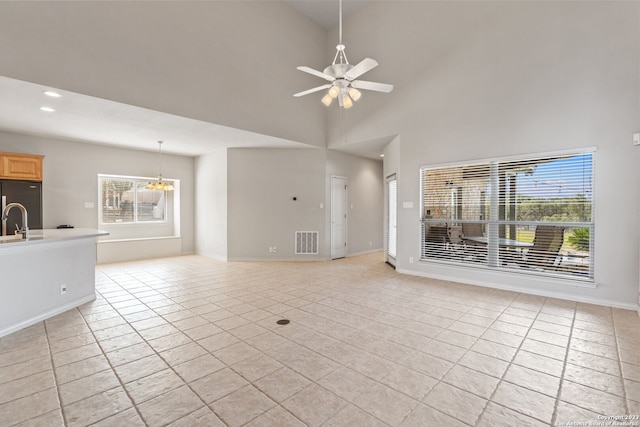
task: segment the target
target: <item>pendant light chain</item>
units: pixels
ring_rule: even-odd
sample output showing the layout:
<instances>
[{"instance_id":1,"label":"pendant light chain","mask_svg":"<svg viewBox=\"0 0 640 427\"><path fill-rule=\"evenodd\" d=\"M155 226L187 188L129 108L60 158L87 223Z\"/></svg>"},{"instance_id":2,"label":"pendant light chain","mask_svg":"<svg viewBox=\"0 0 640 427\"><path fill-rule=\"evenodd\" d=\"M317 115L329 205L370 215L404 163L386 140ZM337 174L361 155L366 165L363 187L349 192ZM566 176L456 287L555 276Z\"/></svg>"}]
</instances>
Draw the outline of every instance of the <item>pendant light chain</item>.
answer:
<instances>
[{"instance_id":1,"label":"pendant light chain","mask_svg":"<svg viewBox=\"0 0 640 427\"><path fill-rule=\"evenodd\" d=\"M159 147L159 173L157 181L151 181L147 184L145 188L149 190L159 190L170 191L174 190L174 185L170 182L163 182L162 175L162 147L163 141L158 141Z\"/></svg>"},{"instance_id":2,"label":"pendant light chain","mask_svg":"<svg viewBox=\"0 0 640 427\"><path fill-rule=\"evenodd\" d=\"M163 141L158 141L159 147L159 175L160 181L162 178L162 147Z\"/></svg>"}]
</instances>

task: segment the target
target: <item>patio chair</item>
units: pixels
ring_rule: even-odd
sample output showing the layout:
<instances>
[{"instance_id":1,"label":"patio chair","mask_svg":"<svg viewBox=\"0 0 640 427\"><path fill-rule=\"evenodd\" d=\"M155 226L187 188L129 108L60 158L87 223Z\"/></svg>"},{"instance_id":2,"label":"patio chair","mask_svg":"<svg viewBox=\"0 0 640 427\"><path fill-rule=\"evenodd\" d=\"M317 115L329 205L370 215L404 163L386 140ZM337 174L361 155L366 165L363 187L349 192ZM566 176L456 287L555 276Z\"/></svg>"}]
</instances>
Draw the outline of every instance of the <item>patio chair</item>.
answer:
<instances>
[{"instance_id":1,"label":"patio chair","mask_svg":"<svg viewBox=\"0 0 640 427\"><path fill-rule=\"evenodd\" d=\"M482 262L487 259L487 244L467 239L470 237L480 237L484 236L484 224L480 223L462 223L462 237L465 250L465 258Z\"/></svg>"},{"instance_id":2,"label":"patio chair","mask_svg":"<svg viewBox=\"0 0 640 427\"><path fill-rule=\"evenodd\" d=\"M473 237L482 236L484 235L483 230L483 224L481 223L463 223L462 226L462 231L463 237Z\"/></svg>"},{"instance_id":3,"label":"patio chair","mask_svg":"<svg viewBox=\"0 0 640 427\"><path fill-rule=\"evenodd\" d=\"M449 250L453 255L460 256L464 255L464 246L465 242L462 236L462 226L449 226L447 230L447 246Z\"/></svg>"},{"instance_id":4,"label":"patio chair","mask_svg":"<svg viewBox=\"0 0 640 427\"><path fill-rule=\"evenodd\" d=\"M536 227L534 238L533 245L525 254L521 265L525 267L541 269L550 269L555 267L560 257L559 253L564 241L564 227L556 226L548 226L540 225Z\"/></svg>"},{"instance_id":5,"label":"patio chair","mask_svg":"<svg viewBox=\"0 0 640 427\"><path fill-rule=\"evenodd\" d=\"M448 231L446 226L431 226L427 225L425 228L425 240L424 255L428 257L447 258L446 247L448 240Z\"/></svg>"}]
</instances>

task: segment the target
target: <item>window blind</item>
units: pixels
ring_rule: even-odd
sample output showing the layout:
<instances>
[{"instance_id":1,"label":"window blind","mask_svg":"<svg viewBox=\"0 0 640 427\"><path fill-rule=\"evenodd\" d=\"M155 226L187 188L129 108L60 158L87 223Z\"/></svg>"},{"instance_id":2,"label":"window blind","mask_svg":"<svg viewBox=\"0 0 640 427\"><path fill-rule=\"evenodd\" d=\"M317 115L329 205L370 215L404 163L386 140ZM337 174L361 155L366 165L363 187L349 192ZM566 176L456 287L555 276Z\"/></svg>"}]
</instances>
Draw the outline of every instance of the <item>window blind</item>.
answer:
<instances>
[{"instance_id":1,"label":"window blind","mask_svg":"<svg viewBox=\"0 0 640 427\"><path fill-rule=\"evenodd\" d=\"M592 257L594 240L593 199L593 152L542 156L517 159L488 161L444 167L426 167L421 169L422 207L422 259L452 262L504 269L526 273L559 275L592 280L594 275Z\"/></svg>"},{"instance_id":2,"label":"window blind","mask_svg":"<svg viewBox=\"0 0 640 427\"><path fill-rule=\"evenodd\" d=\"M107 175L98 175L99 183L100 224L107 224L165 223L167 215L167 192L163 190L150 190L145 188L149 179L132 177L123 177Z\"/></svg>"}]
</instances>

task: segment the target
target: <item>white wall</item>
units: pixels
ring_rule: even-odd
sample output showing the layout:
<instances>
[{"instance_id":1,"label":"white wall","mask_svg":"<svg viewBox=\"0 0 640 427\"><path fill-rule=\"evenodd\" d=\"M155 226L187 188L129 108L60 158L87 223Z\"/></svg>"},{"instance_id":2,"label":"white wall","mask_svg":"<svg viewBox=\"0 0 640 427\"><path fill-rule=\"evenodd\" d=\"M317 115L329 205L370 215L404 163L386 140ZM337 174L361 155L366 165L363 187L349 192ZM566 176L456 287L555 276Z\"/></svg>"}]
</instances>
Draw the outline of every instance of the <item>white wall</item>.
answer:
<instances>
[{"instance_id":1,"label":"white wall","mask_svg":"<svg viewBox=\"0 0 640 427\"><path fill-rule=\"evenodd\" d=\"M329 256L323 250L317 255L294 255L295 231L319 231L320 249L329 237L325 231L325 210L328 209L325 191L325 150L319 149L228 149L228 260L278 260L289 259L302 260L325 259ZM278 252L269 252L269 247L276 247ZM325 207L320 208L321 202Z\"/></svg>"},{"instance_id":2,"label":"white wall","mask_svg":"<svg viewBox=\"0 0 640 427\"><path fill-rule=\"evenodd\" d=\"M197 253L204 255L232 260L313 260L330 258L330 175L346 176L348 183L348 256L382 249L382 162L339 152L319 149L254 149L241 148L199 157L196 161L197 199L196 224ZM315 255L296 255L294 248L294 231L319 231L319 253ZM277 248L275 252L268 251L273 247Z\"/></svg>"},{"instance_id":3,"label":"white wall","mask_svg":"<svg viewBox=\"0 0 640 427\"><path fill-rule=\"evenodd\" d=\"M95 271L96 249L95 237L60 241L42 241L16 247L4 247L0 249L0 267L3 273L0 282L0 337L41 321L95 299ZM66 287L65 295L61 295L61 285Z\"/></svg>"},{"instance_id":4,"label":"white wall","mask_svg":"<svg viewBox=\"0 0 640 427\"><path fill-rule=\"evenodd\" d=\"M197 157L195 163L196 172L195 209L195 219L196 253L223 260L227 260L227 207L227 149L218 149L211 153Z\"/></svg>"},{"instance_id":5,"label":"white wall","mask_svg":"<svg viewBox=\"0 0 640 427\"><path fill-rule=\"evenodd\" d=\"M78 228L100 228L98 221L98 174L108 174L150 177L157 175L158 161L157 152L146 152L19 134L0 132L0 151L44 155L43 190L43 228L54 228L60 224L70 224ZM179 179L181 184L179 233L182 240L182 249L178 253L194 253L194 159L190 157L163 154L163 175L168 178ZM93 203L94 208L85 208L85 202ZM137 251L137 258L144 256L144 252Z\"/></svg>"},{"instance_id":6,"label":"white wall","mask_svg":"<svg viewBox=\"0 0 640 427\"><path fill-rule=\"evenodd\" d=\"M226 126L325 147L325 120L323 107L314 97L294 98L293 93L321 84L318 79L296 70L296 66L324 67L325 30L284 2L276 1L98 1L94 2L0 2L0 75Z\"/></svg>"},{"instance_id":7,"label":"white wall","mask_svg":"<svg viewBox=\"0 0 640 427\"><path fill-rule=\"evenodd\" d=\"M376 2L345 22L345 43L352 63L371 55L381 65L366 75L366 80L390 82L396 87L389 95L369 94L347 113L350 140L368 140L387 135L400 135L397 161L385 156L385 171L398 170L398 203L413 202L415 208L398 210L398 255L399 271L630 307L638 303L639 175L640 148L632 146L631 135L640 129L640 2L428 2L398 1ZM419 166L568 149L597 146L595 158L596 251L595 266L597 289L587 289L559 283L428 263L408 264L409 256L419 260L420 235L419 210ZM329 117L329 147L340 143L339 113L332 110Z\"/></svg>"},{"instance_id":8,"label":"white wall","mask_svg":"<svg viewBox=\"0 0 640 427\"><path fill-rule=\"evenodd\" d=\"M383 244L383 189L382 162L332 150L327 150L327 197L327 201L331 201L331 175L344 176L347 180L347 256L382 250ZM328 209L326 227L330 232L330 213ZM330 255L330 248L328 240L326 249Z\"/></svg>"}]
</instances>

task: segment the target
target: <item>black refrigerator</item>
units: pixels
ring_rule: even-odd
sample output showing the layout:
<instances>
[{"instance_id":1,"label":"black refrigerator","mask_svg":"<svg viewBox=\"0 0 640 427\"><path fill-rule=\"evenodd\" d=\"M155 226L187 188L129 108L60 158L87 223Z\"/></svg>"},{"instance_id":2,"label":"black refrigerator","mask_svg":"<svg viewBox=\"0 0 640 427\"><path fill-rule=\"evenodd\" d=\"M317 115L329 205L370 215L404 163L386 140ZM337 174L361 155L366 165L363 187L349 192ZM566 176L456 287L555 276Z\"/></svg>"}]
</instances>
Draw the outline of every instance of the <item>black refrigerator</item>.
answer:
<instances>
[{"instance_id":1,"label":"black refrigerator","mask_svg":"<svg viewBox=\"0 0 640 427\"><path fill-rule=\"evenodd\" d=\"M6 205L16 202L21 204L26 208L28 215L28 225L30 229L42 229L42 182L11 180L0 180L0 215ZM10 212L6 225L7 234L13 234L16 229L16 225L22 228L22 214L21 210L17 208L13 208Z\"/></svg>"}]
</instances>

